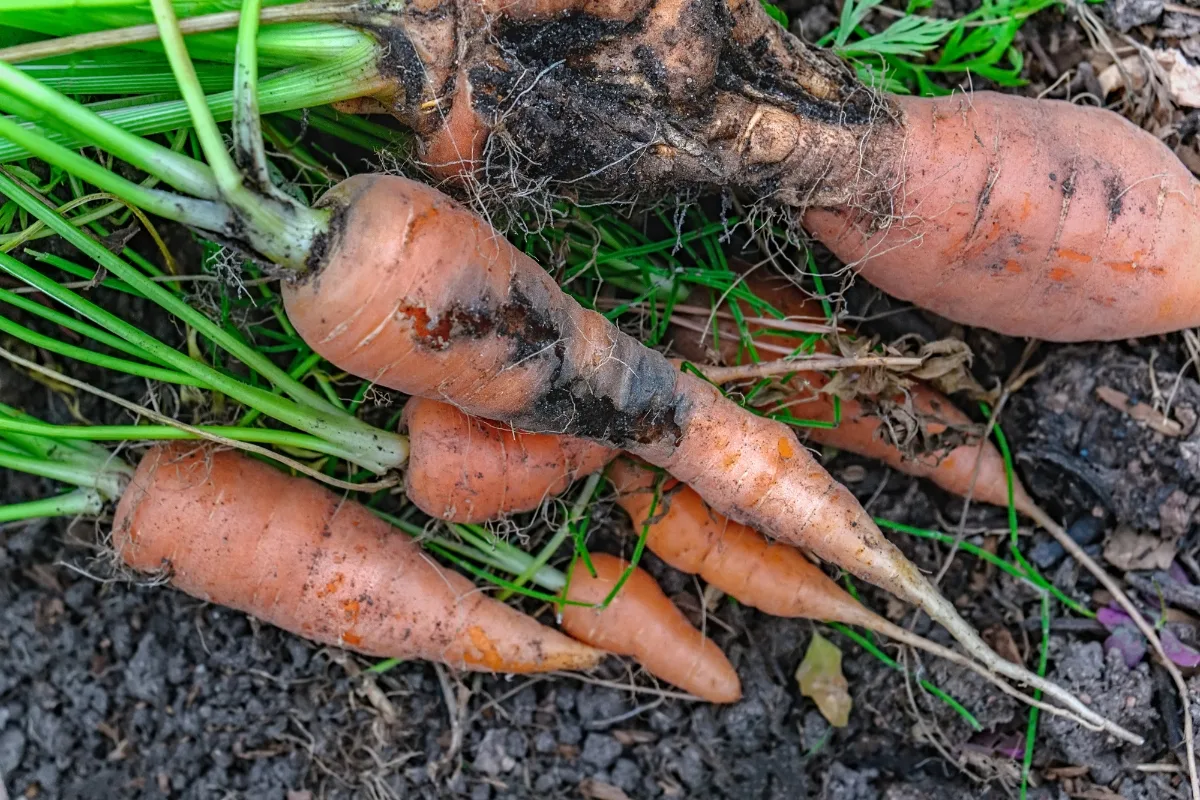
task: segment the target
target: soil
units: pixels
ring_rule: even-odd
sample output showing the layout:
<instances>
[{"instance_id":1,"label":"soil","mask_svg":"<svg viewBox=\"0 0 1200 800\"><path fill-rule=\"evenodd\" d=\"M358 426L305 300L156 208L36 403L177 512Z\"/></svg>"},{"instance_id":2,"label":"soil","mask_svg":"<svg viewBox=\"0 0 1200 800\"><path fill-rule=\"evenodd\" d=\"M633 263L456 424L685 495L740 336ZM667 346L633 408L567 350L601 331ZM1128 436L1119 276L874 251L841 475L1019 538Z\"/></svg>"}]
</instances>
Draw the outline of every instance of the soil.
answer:
<instances>
[{"instance_id":1,"label":"soil","mask_svg":"<svg viewBox=\"0 0 1200 800\"><path fill-rule=\"evenodd\" d=\"M51 521L0 527L0 798L157 798L281 800L324 798L770 798L844 800L990 800L1015 796L1028 712L970 674L927 659L918 671L973 712L989 733L977 736L955 712L833 630L814 623L774 619L723 599L705 613L699 583L646 556L650 571L727 653L743 679L744 700L724 708L673 699L624 661L611 660L593 675L513 678L453 674L427 664L405 663L377 675L357 656L326 649L171 590L113 577L101 550L105 523ZM1097 556L1131 530L1172 542L1179 553L1195 554L1200 489L1200 383L1178 336L1109 344L1039 349L1030 363L1042 370L1011 396L1002 417L1023 483ZM1034 750L1031 800L1089 797L1135 800L1187 797L1177 772L1140 772L1141 763L1175 763L1170 750L1182 750L1178 698L1158 667L1126 664L1099 626L1054 607L1048 674L1095 703L1098 710L1148 738L1143 748L1125 746L1052 717L1042 717ZM959 553L942 582L945 593L997 646L1034 666L1039 645L1039 598L1026 586ZM845 454L824 453L828 466L878 516L922 527L956 530L963 503L926 483ZM848 726L834 730L799 691L793 675L815 630L841 647L854 707ZM975 376L990 387L1016 367L1024 343L957 327L918 311L883 316L872 330L882 335L962 336L973 348ZM1033 83L1027 91L1041 91L1084 57L1079 31L1050 10L1021 34ZM51 421L128 419L84 396L71 398L0 366L0 402L19 403ZM1024 539L1022 549L1065 593L1097 607L1105 602L1093 581L1044 536ZM1103 386L1168 412L1183 434L1165 436L1097 397ZM1006 547L1006 513L972 505L964 519L970 542L995 549ZM181 333L148 309L100 290L94 294L170 342ZM947 641L940 631L865 586L864 601L931 638ZM936 573L948 551L928 540L891 536L923 568ZM812 41L837 20L833 4L789 9ZM45 496L51 485L6 471L0 503ZM594 547L619 551L624 518L599 510ZM888 302L860 285L848 293L857 311L879 313ZM141 401L146 386L95 372L107 390ZM1182 640L1196 641L1190 617L1177 612L1170 619ZM1123 19L1152 15L1141 1L1120 3ZM1193 682L1191 705L1200 717L1200 683Z\"/></svg>"}]
</instances>

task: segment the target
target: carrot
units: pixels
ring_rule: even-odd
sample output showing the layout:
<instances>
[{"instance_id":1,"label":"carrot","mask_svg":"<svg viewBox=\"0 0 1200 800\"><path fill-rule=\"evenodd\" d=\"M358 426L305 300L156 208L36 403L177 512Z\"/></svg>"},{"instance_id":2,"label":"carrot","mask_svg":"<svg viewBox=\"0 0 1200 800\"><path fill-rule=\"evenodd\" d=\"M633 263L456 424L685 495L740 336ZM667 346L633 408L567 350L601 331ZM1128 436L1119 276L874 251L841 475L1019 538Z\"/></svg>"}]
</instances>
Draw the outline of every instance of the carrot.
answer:
<instances>
[{"instance_id":1,"label":"carrot","mask_svg":"<svg viewBox=\"0 0 1200 800\"><path fill-rule=\"evenodd\" d=\"M928 479L949 493L1004 507L1008 505L1005 464L999 450L987 439L910 457L884 436L883 421L855 399L841 399L841 419L835 427L808 427L805 432L810 440L880 461L902 473ZM822 372L800 371L789 382L795 393L761 409L786 408L795 417L832 424L835 420L833 397L821 391L831 379ZM954 429L968 429L973 421L946 396L918 380L907 387L908 399L927 433L936 436ZM821 306L792 284L782 279L747 278L747 287L788 317L824 318ZM700 335L693 328L673 327L674 348L698 363L709 356L709 350L700 344ZM778 349L759 348L758 355L763 362L778 359L799 344L795 338L758 333L753 341L773 345ZM748 356L739 345L735 330L723 324L718 357L725 363L743 363ZM1033 503L1021 485L1014 485L1014 497L1018 510L1024 511ZM815 344L816 352L830 352L830 345L823 339ZM749 325L751 331L760 331L768 325ZM896 398L897 403L905 403L903 395Z\"/></svg>"},{"instance_id":2,"label":"carrot","mask_svg":"<svg viewBox=\"0 0 1200 800\"><path fill-rule=\"evenodd\" d=\"M922 608L988 667L1045 692L1092 724L1131 740L1140 739L1097 715L1067 691L998 656L903 554L885 537L853 496L816 463L785 425L742 410L704 380L678 372L670 362L569 298L546 272L477 217L436 190L396 176L358 175L341 182L312 209L271 185L254 97L257 3L248 0L243 7L235 72L239 89L232 129L241 167L229 153L204 99L169 0L151 0L164 49L187 103L208 169L170 150L119 131L79 104L28 89L29 78L0 64L0 86L52 118L68 119L83 136L111 135L122 156L184 193L144 188L12 123L2 130L39 156L85 175L88 182L166 218L195 226L218 240L237 241L292 275L283 288L284 305L296 330L314 350L345 371L407 393L450 402L466 412L529 431L573 435L632 452L695 488L715 509L776 538L802 546Z\"/></svg>"},{"instance_id":3,"label":"carrot","mask_svg":"<svg viewBox=\"0 0 1200 800\"><path fill-rule=\"evenodd\" d=\"M1112 340L1176 330L1200 324L1200 301L1194 269L1200 237L1200 184L1164 143L1110 111L1097 108L983 92L944 98L890 98L902 117L899 140L881 163L870 166L893 187L863 210L858 197L843 205L807 210L802 220L807 229L874 285L956 321L1005 333L1057 341Z\"/></svg>"},{"instance_id":4,"label":"carrot","mask_svg":"<svg viewBox=\"0 0 1200 800\"><path fill-rule=\"evenodd\" d=\"M402 421L408 427L410 451L405 487L410 501L433 517L461 522L479 522L537 507L546 498L563 492L574 479L601 469L617 452L586 440L570 437L525 433L466 414L450 404L414 397L405 406Z\"/></svg>"},{"instance_id":5,"label":"carrot","mask_svg":"<svg viewBox=\"0 0 1200 800\"><path fill-rule=\"evenodd\" d=\"M634 453L692 486L717 510L784 541L799 545L926 610L975 656L997 672L1041 689L1093 724L1112 726L1059 687L996 655L904 555L885 538L851 493L829 476L783 424L742 410L705 381L678 371L662 355L639 344L596 313L584 309L567 296L536 263L502 239L473 214L431 188L396 177L357 176L336 187L326 204L338 209L339 228L323 250L324 265L317 277L284 286L285 303L294 326L316 351L346 371L407 393L449 401L468 413L530 431L580 436Z\"/></svg>"},{"instance_id":6,"label":"carrot","mask_svg":"<svg viewBox=\"0 0 1200 800\"><path fill-rule=\"evenodd\" d=\"M407 536L399 535L367 509L305 479L290 477L274 468L231 451L180 443L153 447L141 461L114 514L112 545L125 564L141 572L167 574L173 586L197 598L235 608L305 638L375 656L434 660L468 670L521 673L590 668L602 657L597 650L577 643L482 593L462 575L437 565Z\"/></svg>"},{"instance_id":7,"label":"carrot","mask_svg":"<svg viewBox=\"0 0 1200 800\"><path fill-rule=\"evenodd\" d=\"M631 656L651 673L710 702L731 703L741 699L740 681L735 671L719 648L692 625L646 572L636 568L611 603L603 609L569 604L562 610L562 626L572 636L593 646L615 653ZM571 572L568 599L596 605L603 603L629 566L617 557L602 553L592 553L590 559L596 571L593 576L583 559L579 559Z\"/></svg>"},{"instance_id":8,"label":"carrot","mask_svg":"<svg viewBox=\"0 0 1200 800\"><path fill-rule=\"evenodd\" d=\"M715 512L691 488L669 479L661 487L661 503L655 502L656 472L632 459L622 457L611 465L607 474L617 492L617 503L629 514L636 530L646 531L646 547L674 569L699 576L740 602L775 616L840 622L866 628L974 671L1006 693L1036 707L1045 708L1042 703L1018 691L970 659L895 624L864 607L793 547L768 541L764 536ZM1050 713L1059 713L1057 708L1046 708Z\"/></svg>"}]
</instances>

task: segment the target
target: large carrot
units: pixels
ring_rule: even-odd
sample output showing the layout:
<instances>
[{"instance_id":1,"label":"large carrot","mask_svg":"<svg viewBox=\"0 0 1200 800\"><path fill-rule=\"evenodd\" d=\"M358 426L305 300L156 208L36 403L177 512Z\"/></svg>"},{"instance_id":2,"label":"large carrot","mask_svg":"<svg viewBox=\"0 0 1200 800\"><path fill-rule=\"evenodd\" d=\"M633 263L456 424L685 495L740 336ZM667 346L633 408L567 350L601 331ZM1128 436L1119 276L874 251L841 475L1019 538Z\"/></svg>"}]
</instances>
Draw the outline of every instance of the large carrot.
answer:
<instances>
[{"instance_id":1,"label":"large carrot","mask_svg":"<svg viewBox=\"0 0 1200 800\"><path fill-rule=\"evenodd\" d=\"M599 662L599 651L573 641L480 592L468 579L429 560L415 541L397 532L365 508L305 479L292 478L274 468L231 451L182 443L154 447L141 461L115 512L112 545L124 563L141 572L164 573L176 588L205 600L238 609L305 638L371 655L432 660L464 669L516 673L589 668Z\"/></svg>"},{"instance_id":2,"label":"large carrot","mask_svg":"<svg viewBox=\"0 0 1200 800\"><path fill-rule=\"evenodd\" d=\"M570 190L625 197L632 185L645 197L682 189L735 188L751 200L793 206L811 231L876 285L957 320L1009 333L1058 340L1115 339L1194 326L1200 317L1192 270L1200 224L1197 183L1165 144L1107 110L985 92L934 99L884 95L861 84L847 65L793 37L756 3L743 0L522 0L518 2L428 0L364 12L351 8L343 18L361 24L359 35L332 38L355 43L336 79L314 80L313 105L367 94L377 99L359 108L391 112L423 137L423 163L511 188L569 182ZM71 30L60 14L10 13L11 24L49 31ZM152 3L173 61L181 46L168 0ZM260 0L247 0L237 66L254 46ZM140 21L143 11L109 12L84 27ZM271 108L296 107L298 90L272 85ZM239 155L255 152L235 124ZM307 61L312 53L294 40L288 50ZM213 58L213 40L195 43ZM60 125L85 138L65 117Z\"/></svg>"},{"instance_id":3,"label":"large carrot","mask_svg":"<svg viewBox=\"0 0 1200 800\"><path fill-rule=\"evenodd\" d=\"M987 327L1006 334L1062 341L1127 338L1200 325L1200 296L1197 292L1197 244L1200 240L1200 183L1161 141L1108 110L1060 102L978 92L935 99L891 98L902 120L895 145L876 168L892 184L885 196L863 206L863 195L842 206L809 210L803 217L805 227L872 283L894 295L962 323Z\"/></svg>"},{"instance_id":4,"label":"large carrot","mask_svg":"<svg viewBox=\"0 0 1200 800\"><path fill-rule=\"evenodd\" d=\"M741 698L740 680L721 650L689 622L649 575L640 569L635 569L610 604L602 609L569 604L562 610L562 626L573 636L598 648L633 657L651 673L704 699L719 703L734 703ZM593 576L583 558L578 560L571 574L568 598L581 603L602 604L629 566L617 557L602 553L591 553L590 560L596 572Z\"/></svg>"},{"instance_id":5,"label":"large carrot","mask_svg":"<svg viewBox=\"0 0 1200 800\"><path fill-rule=\"evenodd\" d=\"M924 453L906 454L886 437L882 420L854 398L841 400L840 423L831 427L814 426L806 429L808 439L883 462L900 472L929 479L948 492L1000 506L1008 506L1005 464L999 450L987 439ZM920 381L913 381L906 391L913 410L927 433L935 437L952 430L966 430L973 426L972 420L946 396ZM789 381L794 393L779 400L775 407L785 407L796 417L832 424L836 418L833 397L822 391L831 378L822 372L800 371ZM785 279L747 278L747 286L788 317L824 318L820 304ZM698 334L694 326L688 327L673 326L673 343L677 350L700 363L710 355L712 336ZM774 346L756 351L763 362L778 359L797 347L797 339L761 333L768 323L751 325L755 342ZM744 363L747 357L732 326L723 324L716 355L726 364ZM1025 513L1034 503L1019 483L1014 486L1014 498L1017 509ZM830 345L823 339L815 343L816 352L830 352ZM895 399L902 404L907 400L901 395Z\"/></svg>"},{"instance_id":6,"label":"large carrot","mask_svg":"<svg viewBox=\"0 0 1200 800\"><path fill-rule=\"evenodd\" d=\"M707 382L677 371L663 356L622 333L601 315L579 307L540 267L474 215L435 190L396 176L355 176L336 186L311 210L271 185L255 107L257 4L248 0L239 31L234 147L248 175L232 159L205 102L169 0L151 0L164 47L189 108L209 168L192 165L182 181L179 154L119 132L80 105L28 88L28 77L0 67L0 85L43 113L70 119L76 130L111 133L123 156L192 196L145 189L13 124L2 129L39 156L86 175L86 180L167 218L193 225L219 239L241 242L294 276L284 287L284 303L297 330L316 351L346 371L408 393L448 401L466 412L534 432L571 434L634 452L692 486L716 509L777 538L800 545L926 610L975 656L997 672L1036 687L1089 721L1131 740L1140 738L1110 723L1061 688L1000 657L880 531L852 495L815 462L785 425L741 410Z\"/></svg>"},{"instance_id":7,"label":"large carrot","mask_svg":"<svg viewBox=\"0 0 1200 800\"><path fill-rule=\"evenodd\" d=\"M431 516L458 522L478 522L537 507L546 498L562 492L576 478L598 471L615 455L616 451L579 438L517 432L513 428L470 416L450 404L414 397L405 406L403 419L408 428L410 451L405 487L410 500Z\"/></svg>"}]
</instances>

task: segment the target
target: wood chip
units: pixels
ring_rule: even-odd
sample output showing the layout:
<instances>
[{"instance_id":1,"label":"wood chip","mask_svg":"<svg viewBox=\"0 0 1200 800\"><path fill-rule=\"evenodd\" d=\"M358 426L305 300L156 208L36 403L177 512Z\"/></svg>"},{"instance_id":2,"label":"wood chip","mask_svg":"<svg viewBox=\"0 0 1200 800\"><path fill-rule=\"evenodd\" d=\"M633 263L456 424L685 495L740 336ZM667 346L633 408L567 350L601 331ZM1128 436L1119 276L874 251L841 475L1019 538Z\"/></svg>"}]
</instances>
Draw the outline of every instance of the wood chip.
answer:
<instances>
[{"instance_id":1,"label":"wood chip","mask_svg":"<svg viewBox=\"0 0 1200 800\"><path fill-rule=\"evenodd\" d=\"M1120 526L1106 543L1103 552L1105 560L1122 571L1141 570L1165 570L1169 568L1176 554L1176 545L1174 541L1166 540L1154 535L1140 534L1128 527Z\"/></svg>"},{"instance_id":2,"label":"wood chip","mask_svg":"<svg viewBox=\"0 0 1200 800\"><path fill-rule=\"evenodd\" d=\"M1101 386L1096 389L1096 394L1099 399L1114 408L1125 413L1134 419L1145 424L1152 429L1167 436L1178 437L1183 434L1183 426L1177 421L1167 417L1147 404L1139 402L1133 403L1127 394L1108 386Z\"/></svg>"}]
</instances>

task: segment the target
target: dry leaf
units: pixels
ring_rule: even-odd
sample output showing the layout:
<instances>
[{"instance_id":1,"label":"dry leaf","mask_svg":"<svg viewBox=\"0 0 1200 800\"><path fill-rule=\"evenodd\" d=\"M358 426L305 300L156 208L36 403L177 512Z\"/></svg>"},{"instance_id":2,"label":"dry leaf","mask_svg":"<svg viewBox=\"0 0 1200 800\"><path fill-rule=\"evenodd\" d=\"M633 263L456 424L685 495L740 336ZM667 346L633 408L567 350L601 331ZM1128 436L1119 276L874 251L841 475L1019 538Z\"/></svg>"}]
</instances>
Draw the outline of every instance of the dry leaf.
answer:
<instances>
[{"instance_id":1,"label":"dry leaf","mask_svg":"<svg viewBox=\"0 0 1200 800\"><path fill-rule=\"evenodd\" d=\"M591 778L582 781L579 786L579 790L584 797L594 800L630 800L627 794L619 787Z\"/></svg>"},{"instance_id":2,"label":"dry leaf","mask_svg":"<svg viewBox=\"0 0 1200 800\"><path fill-rule=\"evenodd\" d=\"M853 704L848 691L848 683L842 672L842 655L838 647L818 633L814 633L804 658L794 674L803 695L813 699L822 715L833 727L845 727Z\"/></svg>"},{"instance_id":3,"label":"dry leaf","mask_svg":"<svg viewBox=\"0 0 1200 800\"><path fill-rule=\"evenodd\" d=\"M1122 526L1108 539L1104 549L1104 557L1112 565L1123 571L1155 569L1165 570L1169 568L1174 559L1176 552L1175 543L1153 535L1140 534L1130 528Z\"/></svg>"},{"instance_id":4,"label":"dry leaf","mask_svg":"<svg viewBox=\"0 0 1200 800\"><path fill-rule=\"evenodd\" d=\"M1171 99L1176 105L1191 108L1200 108L1200 68L1193 64L1177 49L1155 50L1152 55L1155 62L1165 73L1168 93ZM1120 65L1112 64L1098 75L1098 80L1106 95L1122 87L1132 91L1140 90L1147 81L1147 68L1140 55L1133 55L1123 60ZM1127 86L1121 72L1121 66L1134 85Z\"/></svg>"}]
</instances>

